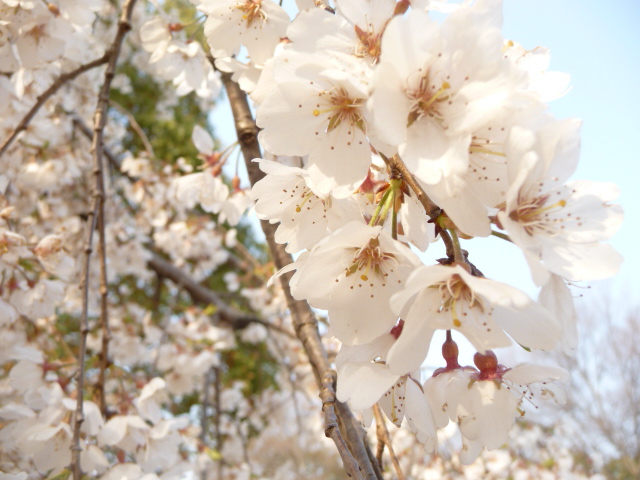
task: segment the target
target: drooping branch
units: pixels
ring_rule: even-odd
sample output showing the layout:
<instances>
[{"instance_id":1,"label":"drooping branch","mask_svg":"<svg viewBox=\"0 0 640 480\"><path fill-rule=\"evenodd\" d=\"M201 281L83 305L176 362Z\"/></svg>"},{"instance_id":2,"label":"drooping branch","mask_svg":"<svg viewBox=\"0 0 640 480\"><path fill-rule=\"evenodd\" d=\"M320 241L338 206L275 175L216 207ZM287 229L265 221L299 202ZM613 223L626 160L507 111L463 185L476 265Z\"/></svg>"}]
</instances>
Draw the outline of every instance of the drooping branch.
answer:
<instances>
[{"instance_id":1,"label":"drooping branch","mask_svg":"<svg viewBox=\"0 0 640 480\"><path fill-rule=\"evenodd\" d=\"M189 293L194 302L204 305L212 305L216 307L216 313L221 323L229 326L235 330L246 328L251 323L256 323L284 334L292 338L296 338L294 334L288 330L273 324L267 321L241 311L229 306L212 290L201 284L167 260L157 254L153 254L151 258L147 263L150 268L163 277L169 279Z\"/></svg>"},{"instance_id":2,"label":"drooping branch","mask_svg":"<svg viewBox=\"0 0 640 480\"><path fill-rule=\"evenodd\" d=\"M307 302L294 299L288 285L293 272L289 272L279 277L296 332L310 361L319 389L323 388L323 375L331 369L326 352L320 338L316 318ZM253 118L245 92L232 79L230 74L223 72L221 76L228 96L234 118L238 140L244 157L250 181L254 184L263 178L265 174L259 168L257 163L251 160L261 157L261 151L257 136L259 130ZM340 429L338 433L342 434L351 454L355 458L364 477L368 479L383 479L377 464L371 461L362 428L347 405L336 401L336 414ZM262 219L261 223L275 267L280 269L291 263L293 259L284 246L275 242L275 231L278 226ZM213 64L213 57L209 59Z\"/></svg>"},{"instance_id":3,"label":"drooping branch","mask_svg":"<svg viewBox=\"0 0 640 480\"><path fill-rule=\"evenodd\" d=\"M12 143L22 131L26 130L31 120L48 99L53 95L66 83L72 80L81 74L108 62L109 58L109 51L103 55L103 56L88 63L82 65L71 71L61 75L51 84L49 88L42 93L37 97L36 102L21 120L9 136L4 142L0 148L0 158L6 152Z\"/></svg>"},{"instance_id":4,"label":"drooping branch","mask_svg":"<svg viewBox=\"0 0 640 480\"><path fill-rule=\"evenodd\" d=\"M114 40L106 54L108 61L103 84L99 93L95 112L91 151L94 162L94 173L96 177L92 221L87 241L84 286L82 330L79 358L78 390L73 435L71 468L74 480L81 480L82 476L80 457L82 449L80 445L80 429L83 421L84 367L86 351L86 339L88 331L88 307L90 260L93 236L93 231L97 226L99 233L100 283L101 305L100 323L102 332L102 343L99 380L100 392L99 402L102 413L106 415L106 405L104 388L106 372L108 365L108 345L110 334L108 323L108 292L106 258L106 242L104 206L105 196L103 154L104 147L103 134L107 118L107 111L111 86L122 44L126 35L131 29L131 17L136 0L126 0L123 6Z\"/></svg>"},{"instance_id":5,"label":"drooping branch","mask_svg":"<svg viewBox=\"0 0 640 480\"><path fill-rule=\"evenodd\" d=\"M148 156L151 159L155 158L155 154L152 146L150 141L148 137L140 125L135 118L133 114L124 107L118 103L111 99L109 101L110 106L114 107L116 110L126 117L132 129L138 136L143 144Z\"/></svg>"},{"instance_id":6,"label":"drooping branch","mask_svg":"<svg viewBox=\"0 0 640 480\"><path fill-rule=\"evenodd\" d=\"M89 293L90 273L90 259L92 251L93 233L96 229L98 212L98 201L97 196L94 196L93 207L88 214L89 218L87 224L87 236L84 249L84 269L82 291L82 307L80 323L80 340L78 358L77 385L77 402L74 423L74 428L73 439L71 447L72 455L71 472L72 470L74 480L80 480L82 476L80 464L80 456L82 449L80 446L80 429L84 420L83 407L84 378L85 372L86 339L89 331L88 318Z\"/></svg>"}]
</instances>

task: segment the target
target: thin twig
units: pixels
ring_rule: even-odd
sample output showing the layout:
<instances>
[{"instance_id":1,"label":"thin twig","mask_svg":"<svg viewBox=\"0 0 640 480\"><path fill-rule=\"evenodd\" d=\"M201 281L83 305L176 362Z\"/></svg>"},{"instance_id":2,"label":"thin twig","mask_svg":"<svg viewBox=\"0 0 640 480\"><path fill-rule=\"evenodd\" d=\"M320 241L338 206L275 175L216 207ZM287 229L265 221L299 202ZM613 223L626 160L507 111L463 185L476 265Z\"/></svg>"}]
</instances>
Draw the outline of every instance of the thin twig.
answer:
<instances>
[{"instance_id":1,"label":"thin twig","mask_svg":"<svg viewBox=\"0 0 640 480\"><path fill-rule=\"evenodd\" d=\"M122 162L117 155L113 154L110 149L103 145L103 153L113 168L132 182L135 182L137 179L122 171ZM93 135L92 131L83 119L75 112L68 112L74 124L87 138L91 139Z\"/></svg>"},{"instance_id":2,"label":"thin twig","mask_svg":"<svg viewBox=\"0 0 640 480\"><path fill-rule=\"evenodd\" d=\"M82 65L70 72L61 75L51 84L49 88L38 96L35 103L32 107L25 115L0 148L0 158L6 152L11 144L22 131L26 130L30 122L37 112L52 95L56 93L59 88L67 82L74 79L81 74L106 63L109 59L109 51L103 55L103 56L88 63Z\"/></svg>"},{"instance_id":3,"label":"thin twig","mask_svg":"<svg viewBox=\"0 0 640 480\"><path fill-rule=\"evenodd\" d=\"M130 21L134 5L136 0L126 0L121 13L116 34L113 42L106 54L108 61L105 79L99 94L94 119L94 125L91 150L94 158L96 180L93 215L86 250L86 259L84 287L82 335L79 356L79 365L76 413L74 427L71 468L74 480L82 480L82 471L80 461L80 428L83 421L84 367L86 351L86 336L88 332L88 307L90 259L94 229L98 226L99 234L100 281L101 307L100 321L102 333L102 345L99 382L100 388L100 406L102 413L106 415L105 391L104 393L106 370L108 363L108 345L110 334L108 326L108 309L107 297L108 293L106 259L106 245L104 204L105 196L103 164L103 132L106 124L109 95L112 81L115 75L115 70L122 43L131 26Z\"/></svg>"},{"instance_id":4,"label":"thin twig","mask_svg":"<svg viewBox=\"0 0 640 480\"><path fill-rule=\"evenodd\" d=\"M109 99L109 104L117 110L127 118L131 127L138 136L142 142L149 158L151 159L155 158L155 154L152 146L150 141L148 137L140 125L135 118L133 114L117 102L112 99Z\"/></svg>"},{"instance_id":5,"label":"thin twig","mask_svg":"<svg viewBox=\"0 0 640 480\"><path fill-rule=\"evenodd\" d=\"M96 187L99 196L98 215L99 246L98 250L100 262L100 284L101 306L100 322L102 338L99 379L100 391L99 405L103 416L106 416L105 383L106 379L106 372L109 362L108 348L111 334L108 322L108 285L105 220L104 204L106 199L104 167L104 131L107 121L107 113L112 82L116 73L116 66L124 38L131 28L130 20L136 0L127 0L123 6L115 38L108 52L109 58L103 84L98 97L98 102L94 116L94 124L91 149L94 159L96 171Z\"/></svg>"},{"instance_id":6,"label":"thin twig","mask_svg":"<svg viewBox=\"0 0 640 480\"><path fill-rule=\"evenodd\" d=\"M406 183L414 192L418 200L423 206L430 219L435 220L442 212L441 208L433 202L408 169L400 157L396 154L389 158L385 157L384 155L380 155L392 171L397 171Z\"/></svg>"},{"instance_id":7,"label":"thin twig","mask_svg":"<svg viewBox=\"0 0 640 480\"><path fill-rule=\"evenodd\" d=\"M279 277L297 335L301 342L311 365L319 388L323 387L323 374L331 368L326 351L321 341L315 315L306 301L296 300L291 294L289 282L293 272L289 272ZM231 75L222 72L221 77L227 93L234 117L237 134L250 180L253 185L265 176L254 159L262 156L257 136L259 130L252 116L245 92L231 79ZM362 474L369 480L375 479L382 480L382 476L376 464L372 462L367 452L368 448L362 428L347 405L336 401L336 411L338 422L350 451L358 463ZM278 226L261 219L261 226L265 235L272 258L277 270L293 262L291 255L285 250L285 246L275 242L275 231ZM209 60L213 65L214 58L209 56Z\"/></svg>"},{"instance_id":8,"label":"thin twig","mask_svg":"<svg viewBox=\"0 0 640 480\"><path fill-rule=\"evenodd\" d=\"M348 448L340 433L334 407L336 402L335 391L334 387L337 377L335 370L328 370L323 376L322 382L323 386L320 393L325 420L325 436L333 440L343 462L345 470L349 476L355 479L363 479L358 464Z\"/></svg>"},{"instance_id":9,"label":"thin twig","mask_svg":"<svg viewBox=\"0 0 640 480\"><path fill-rule=\"evenodd\" d=\"M92 249L93 233L96 229L98 210L98 198L95 194L92 209L89 213L89 217L87 237L84 251L85 259L83 283L82 310L80 324L80 339L78 357L77 386L77 403L75 415L73 439L71 447L72 455L71 469L73 473L74 480L80 480L81 476L80 459L80 454L82 450L80 446L80 430L81 426L84 421L83 404L85 364L86 346L86 341L89 330L88 319L89 292L90 272L90 260Z\"/></svg>"},{"instance_id":10,"label":"thin twig","mask_svg":"<svg viewBox=\"0 0 640 480\"><path fill-rule=\"evenodd\" d=\"M203 447L208 448L208 435L209 425L208 427L209 415L208 411L210 404L210 392L212 384L215 379L215 367L211 367L207 372L204 377L203 394L203 398L201 406L200 430L200 439ZM208 473L207 469L203 469L201 473L201 480L208 480Z\"/></svg>"},{"instance_id":11,"label":"thin twig","mask_svg":"<svg viewBox=\"0 0 640 480\"><path fill-rule=\"evenodd\" d=\"M222 442L223 440L221 426L221 388L220 367L213 367L215 372L215 415L214 420L216 440L216 449L219 455L217 470L217 480L222 480L223 478L224 461L221 455L222 449Z\"/></svg>"},{"instance_id":12,"label":"thin twig","mask_svg":"<svg viewBox=\"0 0 640 480\"><path fill-rule=\"evenodd\" d=\"M391 459L393 465L399 480L404 480L405 477L402 471L398 460L394 452L391 439L387 428L385 419L377 402L373 407L374 415L376 419L376 429L378 441L378 445L379 457L377 454L377 459L381 468L382 468L382 455L385 444L388 449Z\"/></svg>"},{"instance_id":13,"label":"thin twig","mask_svg":"<svg viewBox=\"0 0 640 480\"><path fill-rule=\"evenodd\" d=\"M467 264L466 259L461 247L460 241L456 232L455 227L449 230L453 243L454 259L457 263L462 264Z\"/></svg>"}]
</instances>

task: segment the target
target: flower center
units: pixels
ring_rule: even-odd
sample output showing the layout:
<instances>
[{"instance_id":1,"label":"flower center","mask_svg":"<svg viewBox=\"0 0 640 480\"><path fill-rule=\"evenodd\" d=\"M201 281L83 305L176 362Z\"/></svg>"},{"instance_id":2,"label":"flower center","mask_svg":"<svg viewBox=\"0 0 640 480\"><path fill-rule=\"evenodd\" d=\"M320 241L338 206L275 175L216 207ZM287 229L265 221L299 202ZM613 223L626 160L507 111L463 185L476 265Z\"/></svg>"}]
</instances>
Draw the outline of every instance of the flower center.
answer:
<instances>
[{"instance_id":1,"label":"flower center","mask_svg":"<svg viewBox=\"0 0 640 480\"><path fill-rule=\"evenodd\" d=\"M378 62L381 52L381 42L382 32L376 33L372 31L364 31L357 24L354 28L359 41L355 52L355 56L360 57L370 57L374 64Z\"/></svg>"},{"instance_id":2,"label":"flower center","mask_svg":"<svg viewBox=\"0 0 640 480\"><path fill-rule=\"evenodd\" d=\"M246 23L247 28L251 27L252 23L257 19L259 21L266 21L266 16L264 12L261 8L261 0L247 0L245 3L236 5L235 8L240 10L243 12L242 19L246 20L247 24Z\"/></svg>"},{"instance_id":3,"label":"flower center","mask_svg":"<svg viewBox=\"0 0 640 480\"><path fill-rule=\"evenodd\" d=\"M320 96L325 97L328 101L327 107L321 110L319 105L312 112L315 117L325 113L329 113L327 132L330 132L339 126L344 121L348 122L350 125L354 125L365 133L365 127L364 120L360 110L363 100L351 98L346 90L342 87L338 86L320 93Z\"/></svg>"},{"instance_id":4,"label":"flower center","mask_svg":"<svg viewBox=\"0 0 640 480\"><path fill-rule=\"evenodd\" d=\"M459 305L461 302L461 307L470 309L476 307L484 312L484 306L482 300L476 296L474 292L464 281L458 274L454 274L445 282L439 282L438 287L442 297L442 310L446 311L450 311L453 319L453 323L455 327L460 327L462 323L459 317Z\"/></svg>"},{"instance_id":5,"label":"flower center","mask_svg":"<svg viewBox=\"0 0 640 480\"><path fill-rule=\"evenodd\" d=\"M451 87L447 81L442 81L440 87L431 82L429 73L421 75L415 87L407 92L407 96L412 102L412 106L409 113L407 127L411 126L414 122L426 116L442 121L443 117L438 107L444 102L449 100L452 95L448 92Z\"/></svg>"},{"instance_id":6,"label":"flower center","mask_svg":"<svg viewBox=\"0 0 640 480\"><path fill-rule=\"evenodd\" d=\"M566 200L562 199L552 204L546 205L550 195L542 195L521 204L517 208L509 213L509 218L520 223L528 234L531 235L538 233L555 234L556 232L552 225L558 222L562 222L563 218L552 217L551 215L559 212L562 208L566 206Z\"/></svg>"},{"instance_id":7,"label":"flower center","mask_svg":"<svg viewBox=\"0 0 640 480\"><path fill-rule=\"evenodd\" d=\"M358 273L361 280L368 281L371 272L379 277L384 277L388 276L387 269L392 265L393 267L397 263L393 254L383 252L380 246L379 238L371 238L367 244L355 252L350 266L345 269L345 276L349 276Z\"/></svg>"}]
</instances>

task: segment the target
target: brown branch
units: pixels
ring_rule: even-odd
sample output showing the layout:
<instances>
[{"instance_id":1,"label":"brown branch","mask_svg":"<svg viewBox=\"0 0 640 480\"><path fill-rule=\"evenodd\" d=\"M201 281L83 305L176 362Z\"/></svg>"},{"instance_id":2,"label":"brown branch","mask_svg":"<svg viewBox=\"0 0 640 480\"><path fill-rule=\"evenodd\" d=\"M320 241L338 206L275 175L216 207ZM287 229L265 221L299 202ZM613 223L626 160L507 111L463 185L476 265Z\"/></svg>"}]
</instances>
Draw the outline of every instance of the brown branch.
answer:
<instances>
[{"instance_id":1,"label":"brown branch","mask_svg":"<svg viewBox=\"0 0 640 480\"><path fill-rule=\"evenodd\" d=\"M113 168L132 182L136 182L136 179L125 172L121 171L122 161L114 154L107 147L103 146L103 153ZM73 123L87 138L92 139L93 135L93 132L83 119L75 112L68 113L71 118Z\"/></svg>"},{"instance_id":2,"label":"brown branch","mask_svg":"<svg viewBox=\"0 0 640 480\"><path fill-rule=\"evenodd\" d=\"M104 128L106 124L110 90L122 44L125 36L131 28L130 20L136 0L126 0L119 19L117 31L114 40L106 54L108 61L104 82L99 93L98 100L94 116L94 124L91 150L95 165L94 173L96 177L93 218L91 223L92 227L88 237L85 272L85 289L83 301L83 318L81 348L79 354L80 367L78 380L77 401L73 440L71 448L72 452L71 468L74 480L82 480L82 471L80 461L80 428L83 421L84 365L86 350L86 337L88 330L88 321L87 317L90 259L93 236L93 231L97 226L99 233L100 283L101 305L100 323L102 332L102 343L99 380L100 392L99 402L102 414L106 415L105 386L106 370L108 366L108 344L110 337L110 333L108 325L108 289L106 259L106 241L104 204L105 196L103 160L104 143L103 138Z\"/></svg>"},{"instance_id":3,"label":"brown branch","mask_svg":"<svg viewBox=\"0 0 640 480\"><path fill-rule=\"evenodd\" d=\"M331 369L325 348L322 344L317 326L317 320L307 302L294 299L290 292L289 281L294 272L288 272L280 277L282 287L297 335L302 343L314 373L319 388L323 387L323 374ZM241 148L252 186L266 175L259 168L258 163L251 161L262 156L257 136L259 130L252 116L246 95L228 73L222 73L221 77L228 96L234 118L238 140ZM347 405L336 401L338 423L351 453L357 461L361 472L368 479L382 479L381 472L370 459L362 428ZM291 255L286 251L284 246L275 242L275 231L278 226L262 219L261 226L265 235L272 258L277 270L293 262ZM213 63L213 57L209 56L209 60Z\"/></svg>"},{"instance_id":4,"label":"brown branch","mask_svg":"<svg viewBox=\"0 0 640 480\"><path fill-rule=\"evenodd\" d=\"M396 172L411 189L415 193L418 200L422 205L426 213L432 221L436 222L439 216L442 214L442 210L438 205L433 202L413 175L408 169L400 157L396 154L391 157L387 157L379 152L380 157L384 160L390 171ZM440 229L439 234L446 246L446 253L449 258L454 258L455 247L450 235L444 229ZM436 223L436 229L440 226Z\"/></svg>"},{"instance_id":5,"label":"brown branch","mask_svg":"<svg viewBox=\"0 0 640 480\"><path fill-rule=\"evenodd\" d=\"M148 137L140 125L135 118L133 114L123 107L123 106L111 99L110 98L109 104L117 110L127 118L131 127L138 136L143 144L148 156L151 159L155 158L155 154L152 146L150 141Z\"/></svg>"},{"instance_id":6,"label":"brown branch","mask_svg":"<svg viewBox=\"0 0 640 480\"><path fill-rule=\"evenodd\" d=\"M382 455L385 446L388 448L392 463L397 474L399 480L406 480L394 451L387 427L385 419L377 402L373 407L373 411L376 419L376 429L378 444L377 461L382 469Z\"/></svg>"},{"instance_id":7,"label":"brown branch","mask_svg":"<svg viewBox=\"0 0 640 480\"><path fill-rule=\"evenodd\" d=\"M334 409L336 401L334 386L337 378L335 370L327 370L323 376L322 381L323 385L321 389L320 395L322 403L322 408L325 418L325 436L333 440L343 462L345 470L350 477L361 480L363 478L357 463L347 446L340 433L336 414Z\"/></svg>"},{"instance_id":8,"label":"brown branch","mask_svg":"<svg viewBox=\"0 0 640 480\"><path fill-rule=\"evenodd\" d=\"M52 95L56 93L59 88L67 82L74 79L81 74L106 63L109 58L109 51L103 55L103 56L88 63L82 65L68 73L62 74L51 84L49 88L38 96L35 103L32 107L25 115L0 148L0 158L6 152L11 144L22 131L26 130L30 122L37 112Z\"/></svg>"},{"instance_id":9,"label":"brown branch","mask_svg":"<svg viewBox=\"0 0 640 480\"><path fill-rule=\"evenodd\" d=\"M212 305L216 307L216 313L220 321L229 326L235 330L246 328L250 323L256 323L283 334L291 338L296 338L295 334L285 328L273 324L267 321L241 311L229 306L212 290L196 281L190 276L167 260L157 254L153 254L147 265L158 274L169 279L189 293L194 302L205 305Z\"/></svg>"},{"instance_id":10,"label":"brown branch","mask_svg":"<svg viewBox=\"0 0 640 480\"><path fill-rule=\"evenodd\" d=\"M89 330L88 319L89 290L90 274L90 260L92 249L93 233L96 229L98 212L98 198L95 194L92 208L88 215L89 217L87 237L84 252L85 257L82 304L82 308L80 324L80 340L78 358L77 387L77 403L74 422L74 429L73 438L71 446L72 456L72 462L70 468L73 472L73 476L74 480L80 480L82 475L80 464L80 456L82 449L80 446L80 430L81 426L84 421L83 404L84 382L86 347L86 341Z\"/></svg>"},{"instance_id":11,"label":"brown branch","mask_svg":"<svg viewBox=\"0 0 640 480\"><path fill-rule=\"evenodd\" d=\"M216 442L216 449L218 453L221 453L223 444L223 439L221 425L221 379L220 368L216 367L212 367L215 369L215 415L214 419ZM217 468L217 480L223 480L224 459L219 457Z\"/></svg>"},{"instance_id":12,"label":"brown branch","mask_svg":"<svg viewBox=\"0 0 640 480\"><path fill-rule=\"evenodd\" d=\"M391 170L397 171L401 177L414 192L418 200L423 206L427 215L434 221L442 212L439 206L432 201L418 182L408 169L400 157L396 154L389 158L382 155L381 156Z\"/></svg>"}]
</instances>

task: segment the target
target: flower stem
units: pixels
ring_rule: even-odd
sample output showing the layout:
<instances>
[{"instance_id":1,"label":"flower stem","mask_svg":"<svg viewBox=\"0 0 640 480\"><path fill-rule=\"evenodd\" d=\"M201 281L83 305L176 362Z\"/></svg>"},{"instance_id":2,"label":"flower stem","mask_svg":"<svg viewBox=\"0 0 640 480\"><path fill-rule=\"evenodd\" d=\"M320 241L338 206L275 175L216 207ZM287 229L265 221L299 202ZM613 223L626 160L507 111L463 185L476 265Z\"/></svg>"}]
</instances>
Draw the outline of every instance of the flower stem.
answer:
<instances>
[{"instance_id":1,"label":"flower stem","mask_svg":"<svg viewBox=\"0 0 640 480\"><path fill-rule=\"evenodd\" d=\"M378 222L378 220L381 215L381 211L385 205L390 194L392 188L388 188L384 193L374 212L368 226L375 226Z\"/></svg>"},{"instance_id":2,"label":"flower stem","mask_svg":"<svg viewBox=\"0 0 640 480\"><path fill-rule=\"evenodd\" d=\"M396 240L398 235L397 228L397 212L395 207L396 201L396 190L394 187L391 200L391 204L393 205L391 217L392 222L391 227L391 234L393 239Z\"/></svg>"},{"instance_id":3,"label":"flower stem","mask_svg":"<svg viewBox=\"0 0 640 480\"><path fill-rule=\"evenodd\" d=\"M467 263L463 254L460 243L457 233L455 229L448 229L449 233L450 233L453 245L454 251L454 260L459 263L463 264Z\"/></svg>"},{"instance_id":4,"label":"flower stem","mask_svg":"<svg viewBox=\"0 0 640 480\"><path fill-rule=\"evenodd\" d=\"M507 241L512 242L512 241L509 236L503 233L491 230L491 235L502 239Z\"/></svg>"}]
</instances>

